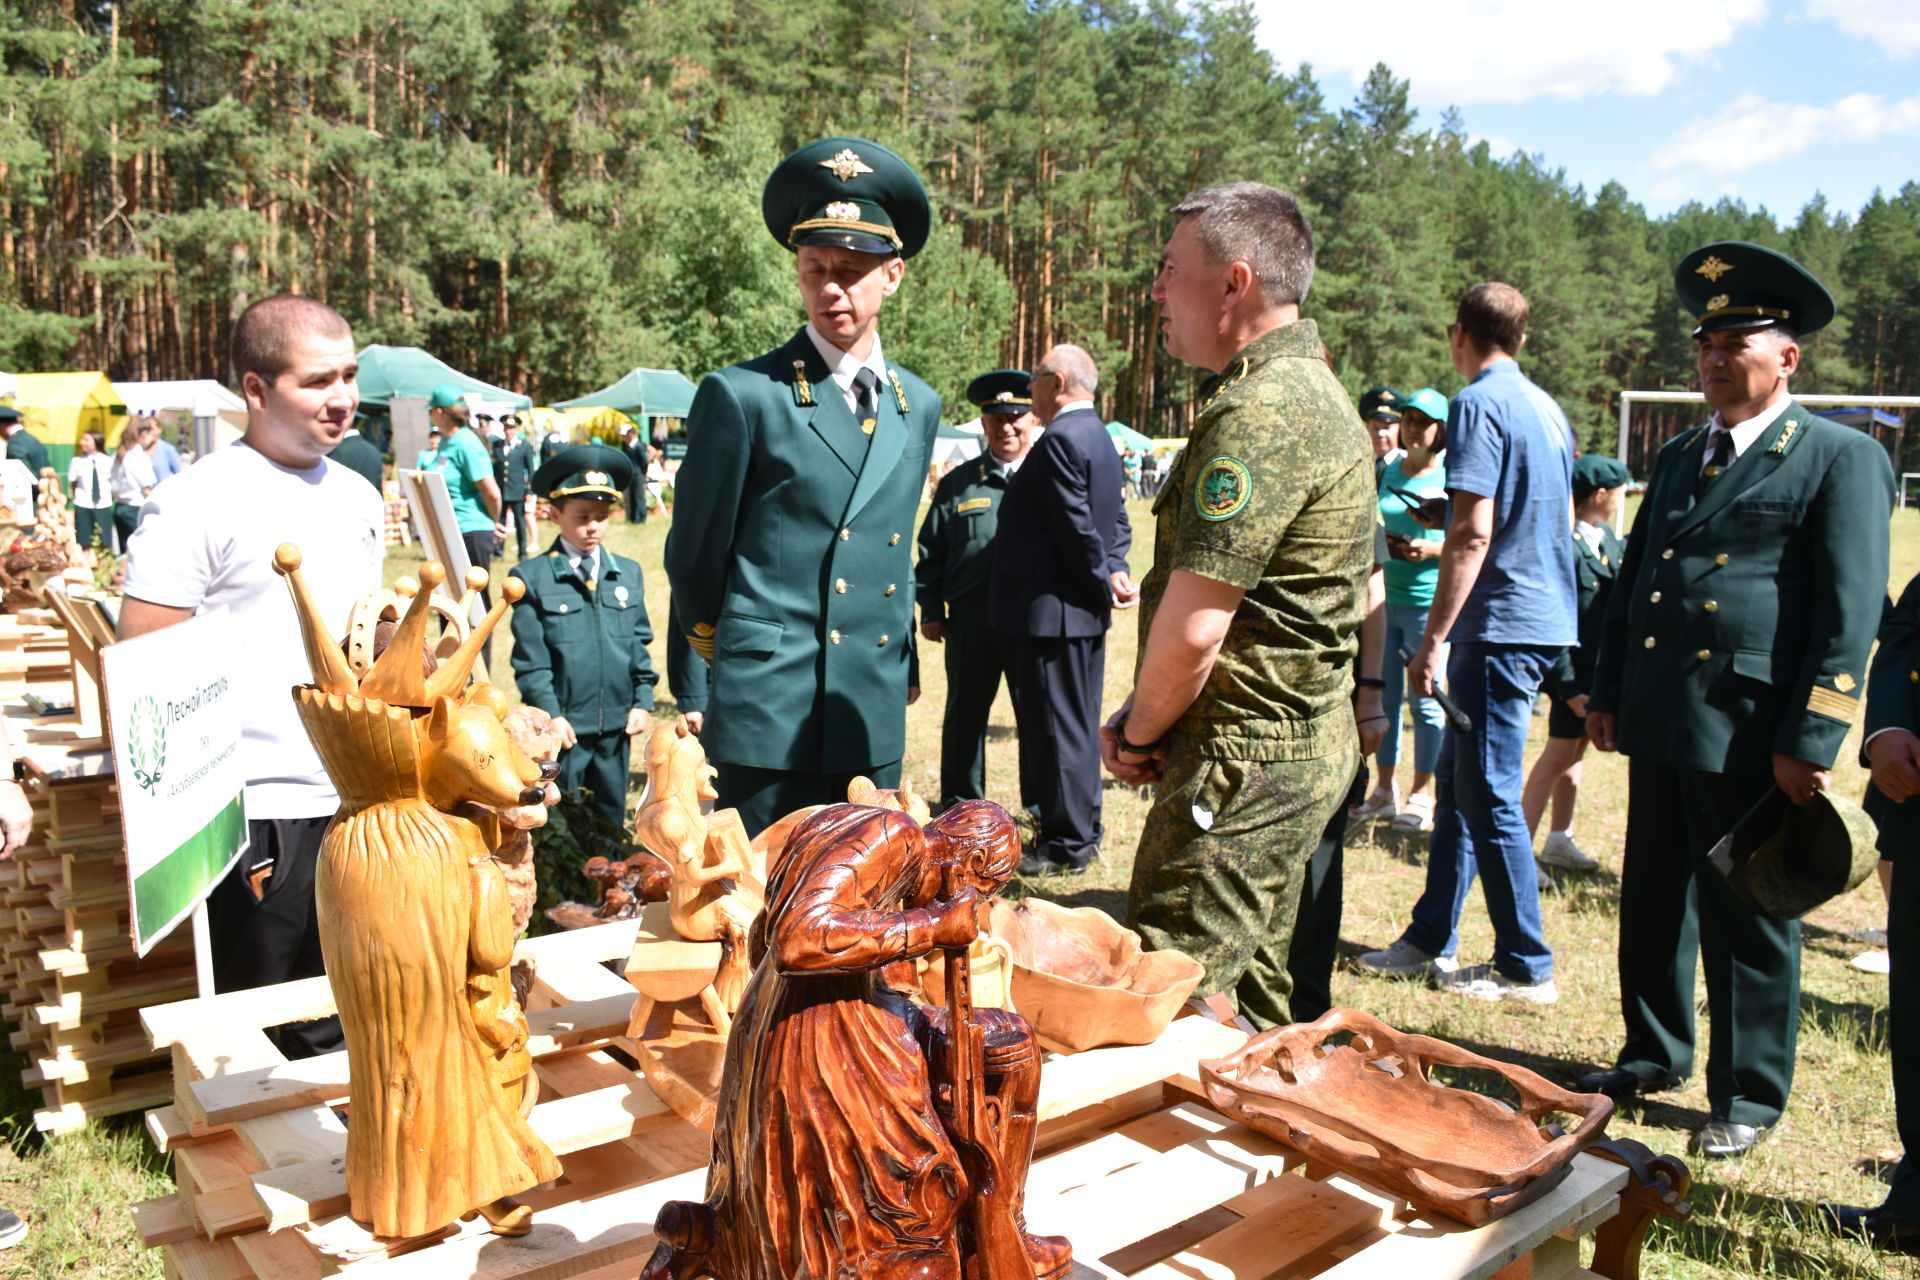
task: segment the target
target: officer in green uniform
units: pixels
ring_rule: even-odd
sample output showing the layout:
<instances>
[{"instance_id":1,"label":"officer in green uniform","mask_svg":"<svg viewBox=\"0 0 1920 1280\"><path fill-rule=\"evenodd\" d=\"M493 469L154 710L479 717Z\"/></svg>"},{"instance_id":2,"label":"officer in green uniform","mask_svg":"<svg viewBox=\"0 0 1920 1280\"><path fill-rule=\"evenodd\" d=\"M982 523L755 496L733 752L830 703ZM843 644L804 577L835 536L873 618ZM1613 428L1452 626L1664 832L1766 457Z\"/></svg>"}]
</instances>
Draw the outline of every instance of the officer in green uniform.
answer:
<instances>
[{"instance_id":1,"label":"officer in green uniform","mask_svg":"<svg viewBox=\"0 0 1920 1280\"><path fill-rule=\"evenodd\" d=\"M39 495L41 470L49 465L47 450L44 444L26 428L19 411L12 406L0 405L0 433L5 439L4 457L21 461L29 470L33 478L32 494L36 509Z\"/></svg>"},{"instance_id":2,"label":"officer in green uniform","mask_svg":"<svg viewBox=\"0 0 1920 1280\"><path fill-rule=\"evenodd\" d=\"M1304 866L1354 778L1359 764L1352 666L1375 544L1372 454L1350 401L1324 362L1317 327L1298 313L1313 271L1312 235L1294 197L1262 184L1237 183L1193 193L1173 210L1179 220L1154 287L1169 355L1212 371L1186 447L1156 502L1155 559L1142 588L1140 662L1133 693L1103 731L1103 763L1123 782L1160 784L1142 834L1129 893L1129 922L1153 949L1178 948L1207 967L1198 994L1231 993L1240 1012L1262 1028L1290 1021L1288 956Z\"/></svg>"},{"instance_id":3,"label":"officer in green uniform","mask_svg":"<svg viewBox=\"0 0 1920 1280\"><path fill-rule=\"evenodd\" d=\"M847 782L862 773L883 787L897 786L904 747L913 629L912 534L941 402L925 383L884 357L877 322L883 301L900 287L906 263L925 243L931 216L924 188L906 161L870 140L836 136L806 145L783 160L766 183L761 212L771 234L796 254L798 291L810 321L776 351L704 377L687 420L688 449L675 480L675 517L665 552L675 611L694 650L713 664L702 741L715 768L720 805L738 808L749 833L806 804L844 801Z\"/></svg>"},{"instance_id":4,"label":"officer in green uniform","mask_svg":"<svg viewBox=\"0 0 1920 1280\"><path fill-rule=\"evenodd\" d=\"M1012 476L1026 456L1038 422L1032 413L1031 376L1023 370L1002 369L978 376L967 388L968 399L979 409L987 447L982 454L955 467L941 481L919 531L916 585L923 639L944 644L947 692L942 729L940 809L967 799L985 799L985 740L990 710L1003 677L1013 693L1016 639L992 628L987 621L988 588L1000 505Z\"/></svg>"},{"instance_id":5,"label":"officer in green uniform","mask_svg":"<svg viewBox=\"0 0 1920 1280\"><path fill-rule=\"evenodd\" d=\"M1586 727L1594 746L1630 755L1628 827L1621 888L1619 971L1627 1039L1614 1068L1582 1078L1581 1088L1625 1096L1677 1086L1694 1065L1695 951L1702 959L1714 1025L1705 1074L1712 1116L1695 1143L1708 1159L1743 1155L1776 1123L1788 1102L1799 1013L1799 925L1767 916L1735 896L1707 852L1775 785L1801 805L1830 783L1828 771L1855 715L1887 582L1893 479L1886 453L1872 438L1813 415L1791 398L1787 381L1798 367L1800 338L1827 325L1835 309L1825 287L1796 263L1759 245L1719 241L1687 254L1675 271L1678 298L1700 321L1694 332L1703 394L1716 415L1663 447L1629 538L1607 612Z\"/></svg>"},{"instance_id":6,"label":"officer in green uniform","mask_svg":"<svg viewBox=\"0 0 1920 1280\"><path fill-rule=\"evenodd\" d=\"M1883 1204L1874 1207L1822 1205L1837 1228L1849 1234L1863 1233L1879 1248L1907 1254L1920 1253L1920 865L1913 852L1920 842L1920 728L1920 576L1911 580L1882 626L1867 688L1862 760L1873 772L1864 807L1877 823L1880 855L1895 864L1889 895L1889 1033L1897 1126L1904 1152Z\"/></svg>"},{"instance_id":7,"label":"officer in green uniform","mask_svg":"<svg viewBox=\"0 0 1920 1280\"><path fill-rule=\"evenodd\" d=\"M565 793L586 786L596 807L618 823L625 822L631 739L648 727L656 677L646 648L652 639L640 566L601 545L608 523L627 481L629 464L619 450L591 444L564 448L533 475L534 489L549 500L560 533L547 552L519 564L509 572L526 583L526 593L514 606L512 667L523 701L552 715L563 744L558 784Z\"/></svg>"},{"instance_id":8,"label":"officer in green uniform","mask_svg":"<svg viewBox=\"0 0 1920 1280\"><path fill-rule=\"evenodd\" d=\"M498 446L495 459L495 474L500 490L503 507L501 524L513 527L519 559L527 558L530 532L526 501L536 468L534 450L522 431L519 416L509 413L502 420L505 436Z\"/></svg>"},{"instance_id":9,"label":"officer in green uniform","mask_svg":"<svg viewBox=\"0 0 1920 1280\"><path fill-rule=\"evenodd\" d=\"M1408 396L1397 388L1383 384L1368 389L1359 400L1359 411L1373 450L1376 479L1387 462L1405 452L1400 446L1399 430Z\"/></svg>"}]
</instances>

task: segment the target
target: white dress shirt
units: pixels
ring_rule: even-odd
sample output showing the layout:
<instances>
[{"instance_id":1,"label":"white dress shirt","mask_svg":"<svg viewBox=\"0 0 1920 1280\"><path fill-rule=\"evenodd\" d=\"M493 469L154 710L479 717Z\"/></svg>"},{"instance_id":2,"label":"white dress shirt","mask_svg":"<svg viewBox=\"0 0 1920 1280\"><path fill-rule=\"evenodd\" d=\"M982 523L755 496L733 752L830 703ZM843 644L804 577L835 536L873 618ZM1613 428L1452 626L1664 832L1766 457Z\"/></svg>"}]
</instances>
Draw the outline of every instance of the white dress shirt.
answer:
<instances>
[{"instance_id":1,"label":"white dress shirt","mask_svg":"<svg viewBox=\"0 0 1920 1280\"><path fill-rule=\"evenodd\" d=\"M868 368L874 372L876 379L876 397L890 387L879 335L875 331L868 358L861 360L830 342L809 322L805 327L805 332L828 367L831 378L842 393L851 412L857 416L859 411L858 391L853 381L859 369Z\"/></svg>"},{"instance_id":2,"label":"white dress shirt","mask_svg":"<svg viewBox=\"0 0 1920 1280\"><path fill-rule=\"evenodd\" d=\"M1783 415L1792 397L1783 391L1777 401L1754 417L1728 428L1717 412L1709 422L1710 432L1724 432L1730 434L1735 462ZM1702 469L1704 472L1707 457L1712 456L1715 441L1710 433L1703 456Z\"/></svg>"}]
</instances>

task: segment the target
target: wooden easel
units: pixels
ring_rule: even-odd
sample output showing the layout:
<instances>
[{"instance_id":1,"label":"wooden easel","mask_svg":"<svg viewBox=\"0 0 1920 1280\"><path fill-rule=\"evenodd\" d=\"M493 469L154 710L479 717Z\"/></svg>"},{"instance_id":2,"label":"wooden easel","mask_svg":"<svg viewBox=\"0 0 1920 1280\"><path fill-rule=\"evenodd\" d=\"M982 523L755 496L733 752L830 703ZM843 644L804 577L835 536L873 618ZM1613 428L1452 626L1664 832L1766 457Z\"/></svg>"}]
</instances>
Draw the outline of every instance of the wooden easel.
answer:
<instances>
[{"instance_id":1,"label":"wooden easel","mask_svg":"<svg viewBox=\"0 0 1920 1280\"><path fill-rule=\"evenodd\" d=\"M106 747L107 743L99 650L118 638L97 601L71 597L60 591L45 589L41 597L65 628L71 661L76 738L67 744L70 749L81 750Z\"/></svg>"}]
</instances>

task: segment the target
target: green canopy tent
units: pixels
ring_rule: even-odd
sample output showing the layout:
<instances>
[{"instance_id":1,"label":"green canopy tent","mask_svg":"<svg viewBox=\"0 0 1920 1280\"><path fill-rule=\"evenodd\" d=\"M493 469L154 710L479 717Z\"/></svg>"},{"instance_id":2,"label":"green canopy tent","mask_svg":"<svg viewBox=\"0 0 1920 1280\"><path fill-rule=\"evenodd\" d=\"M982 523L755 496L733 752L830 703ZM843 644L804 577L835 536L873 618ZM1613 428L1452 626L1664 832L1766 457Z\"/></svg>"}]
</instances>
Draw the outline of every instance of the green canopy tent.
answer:
<instances>
[{"instance_id":1,"label":"green canopy tent","mask_svg":"<svg viewBox=\"0 0 1920 1280\"><path fill-rule=\"evenodd\" d=\"M517 409L530 409L533 403L531 397L500 388L460 372L420 348L412 347L395 347L373 344L359 352L359 387L362 405L386 406L395 397L428 398L436 386L451 383L484 401L511 404Z\"/></svg>"},{"instance_id":2,"label":"green canopy tent","mask_svg":"<svg viewBox=\"0 0 1920 1280\"><path fill-rule=\"evenodd\" d=\"M609 386L574 399L556 402L556 408L593 407L613 408L632 417L686 417L690 410L696 390L695 384L679 371L636 367Z\"/></svg>"},{"instance_id":3,"label":"green canopy tent","mask_svg":"<svg viewBox=\"0 0 1920 1280\"><path fill-rule=\"evenodd\" d=\"M1107 423L1107 433L1127 451L1136 451L1151 452L1153 441L1143 434L1117 421Z\"/></svg>"}]
</instances>

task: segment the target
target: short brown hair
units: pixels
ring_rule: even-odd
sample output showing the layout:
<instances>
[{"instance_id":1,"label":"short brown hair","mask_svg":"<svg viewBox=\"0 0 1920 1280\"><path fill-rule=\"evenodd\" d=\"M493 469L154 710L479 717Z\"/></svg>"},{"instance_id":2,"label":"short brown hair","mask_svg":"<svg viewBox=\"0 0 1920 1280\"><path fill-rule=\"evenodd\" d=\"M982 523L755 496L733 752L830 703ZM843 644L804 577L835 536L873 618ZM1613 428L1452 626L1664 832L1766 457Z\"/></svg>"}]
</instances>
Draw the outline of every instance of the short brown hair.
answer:
<instances>
[{"instance_id":1,"label":"short brown hair","mask_svg":"<svg viewBox=\"0 0 1920 1280\"><path fill-rule=\"evenodd\" d=\"M291 348L295 339L300 336L351 337L351 329L345 318L327 304L301 295L285 293L264 298L248 307L235 322L229 346L235 381L242 382L248 373L255 373L270 383L289 369Z\"/></svg>"},{"instance_id":2,"label":"short brown hair","mask_svg":"<svg viewBox=\"0 0 1920 1280\"><path fill-rule=\"evenodd\" d=\"M1211 261L1218 264L1245 260L1258 278L1261 299L1271 308L1304 302L1313 278L1315 259L1314 235L1297 199L1288 192L1257 182L1234 182L1193 191L1171 210L1177 218L1196 218L1195 235Z\"/></svg>"},{"instance_id":3,"label":"short brown hair","mask_svg":"<svg viewBox=\"0 0 1920 1280\"><path fill-rule=\"evenodd\" d=\"M1456 313L1456 323L1463 335L1475 348L1488 353L1500 352L1512 356L1519 352L1524 342L1530 317L1530 306L1525 296L1515 287L1501 282L1482 282L1471 287L1461 296Z\"/></svg>"}]
</instances>

